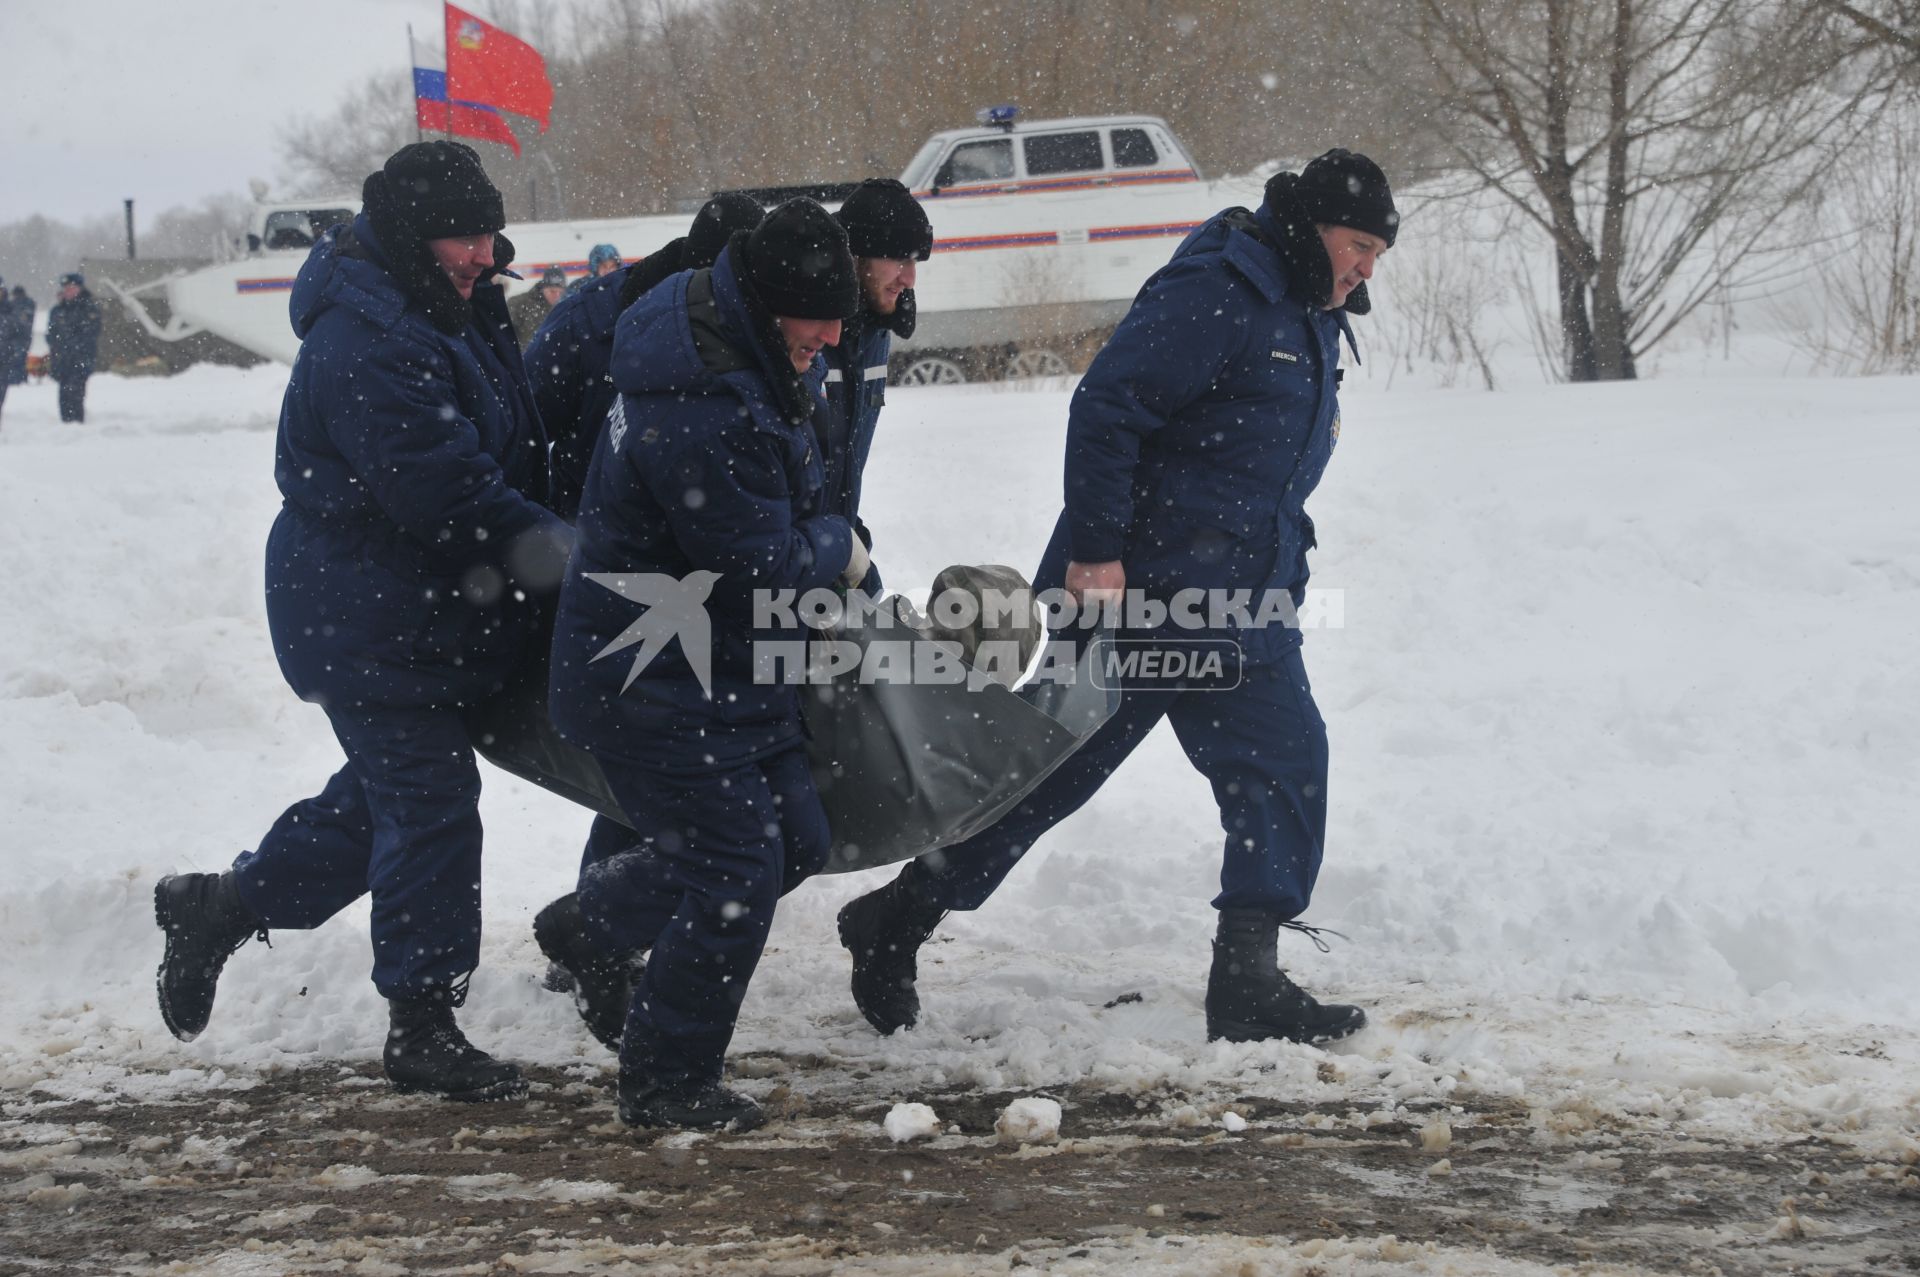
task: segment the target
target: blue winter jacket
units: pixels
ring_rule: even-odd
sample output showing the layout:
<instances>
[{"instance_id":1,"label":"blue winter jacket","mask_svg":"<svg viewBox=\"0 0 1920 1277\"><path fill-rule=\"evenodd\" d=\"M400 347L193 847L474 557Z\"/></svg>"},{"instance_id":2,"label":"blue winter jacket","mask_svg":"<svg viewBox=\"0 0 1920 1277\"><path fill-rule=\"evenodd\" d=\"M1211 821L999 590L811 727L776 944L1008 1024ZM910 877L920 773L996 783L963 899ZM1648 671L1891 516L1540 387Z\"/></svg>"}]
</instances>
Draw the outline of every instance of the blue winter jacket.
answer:
<instances>
[{"instance_id":1,"label":"blue winter jacket","mask_svg":"<svg viewBox=\"0 0 1920 1277\"><path fill-rule=\"evenodd\" d=\"M822 353L827 365L824 386L828 402L830 438L827 443L826 510L847 517L870 549L873 541L859 514L863 475L871 451L885 399L892 333L869 315L865 324L848 339ZM877 597L883 588L876 564L861 585L867 594Z\"/></svg>"},{"instance_id":2,"label":"blue winter jacket","mask_svg":"<svg viewBox=\"0 0 1920 1277\"><path fill-rule=\"evenodd\" d=\"M585 478L600 429L617 394L610 376L614 332L621 312L620 297L623 284L637 265L629 265L587 282L567 295L553 308L526 349L525 360L536 404L551 438L552 508L569 521L577 514Z\"/></svg>"},{"instance_id":3,"label":"blue winter jacket","mask_svg":"<svg viewBox=\"0 0 1920 1277\"><path fill-rule=\"evenodd\" d=\"M798 626L755 625L753 591L832 588L851 560L853 531L845 517L819 512L824 470L813 418L825 412L818 358L791 411L782 408L773 379L792 375L771 351L747 304L729 248L711 270L683 272L651 290L621 315L614 342L612 375L619 394L590 468L577 524L578 540L562 589L553 645L550 709L563 735L591 751L656 768L689 771L731 767L788 748L802 738L797 690L789 685L754 681L755 641L796 642L805 636ZM638 581L624 594L588 574L628 574L689 582L696 598L704 587L712 695L702 688L677 629L635 669L643 642L601 655L632 624L654 614L649 583Z\"/></svg>"},{"instance_id":4,"label":"blue winter jacket","mask_svg":"<svg viewBox=\"0 0 1920 1277\"><path fill-rule=\"evenodd\" d=\"M291 321L302 342L284 397L276 450L276 479L285 500L269 540L266 573L269 614L283 670L303 696L351 694L430 699L510 670L537 624L537 595L552 592L571 531L539 502L546 490L545 443L498 285L487 282L474 289L475 321L456 337L438 330L398 286L364 215L323 235L298 274L291 298Z\"/></svg>"},{"instance_id":5,"label":"blue winter jacket","mask_svg":"<svg viewBox=\"0 0 1920 1277\"><path fill-rule=\"evenodd\" d=\"M1337 373L1345 313L1325 311L1290 294L1288 270L1280 254L1221 213L1197 228L1143 287L1127 315L1084 376L1071 403L1065 463L1065 507L1035 580L1039 590L1059 587L1069 559L1089 563L1122 560L1128 587L1164 601L1181 589L1248 591L1255 606L1265 590L1286 591L1297 605L1308 578L1306 552L1316 541L1303 505L1321 478L1338 436ZM1233 625L1197 636L1239 640L1249 664L1265 663L1299 642L1299 630L1276 625L1248 633ZM1272 211L1263 204L1254 218L1277 243Z\"/></svg>"},{"instance_id":6,"label":"blue winter jacket","mask_svg":"<svg viewBox=\"0 0 1920 1277\"><path fill-rule=\"evenodd\" d=\"M48 353L48 373L57 382L86 379L92 375L96 364L102 321L99 305L90 292L82 287L75 299L57 301L49 312L44 337Z\"/></svg>"}]
</instances>

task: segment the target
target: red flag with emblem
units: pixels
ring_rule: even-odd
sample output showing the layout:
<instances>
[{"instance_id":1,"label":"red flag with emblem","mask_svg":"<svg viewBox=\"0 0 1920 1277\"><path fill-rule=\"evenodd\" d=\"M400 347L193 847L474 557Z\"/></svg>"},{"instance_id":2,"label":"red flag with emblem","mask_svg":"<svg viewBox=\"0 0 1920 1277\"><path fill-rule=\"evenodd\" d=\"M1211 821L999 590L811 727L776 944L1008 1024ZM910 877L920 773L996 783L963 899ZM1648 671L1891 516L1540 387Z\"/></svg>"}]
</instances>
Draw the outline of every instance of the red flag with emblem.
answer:
<instances>
[{"instance_id":1,"label":"red flag with emblem","mask_svg":"<svg viewBox=\"0 0 1920 1277\"><path fill-rule=\"evenodd\" d=\"M448 95L452 100L483 105L535 119L544 133L549 125L553 93L542 55L521 39L448 3L445 7Z\"/></svg>"}]
</instances>

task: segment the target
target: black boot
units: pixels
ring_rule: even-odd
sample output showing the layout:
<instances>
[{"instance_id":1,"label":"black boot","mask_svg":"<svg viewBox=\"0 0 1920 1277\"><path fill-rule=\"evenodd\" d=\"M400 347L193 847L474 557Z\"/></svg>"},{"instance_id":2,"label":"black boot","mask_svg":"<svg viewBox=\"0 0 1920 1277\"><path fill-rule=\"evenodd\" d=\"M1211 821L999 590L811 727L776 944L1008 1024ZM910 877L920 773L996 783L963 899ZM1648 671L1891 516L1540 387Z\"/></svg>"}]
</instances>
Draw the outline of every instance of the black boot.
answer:
<instances>
[{"instance_id":1,"label":"black boot","mask_svg":"<svg viewBox=\"0 0 1920 1277\"><path fill-rule=\"evenodd\" d=\"M1208 1039L1240 1042L1279 1039L1302 1043L1320 1043L1348 1037L1365 1026L1367 1017L1359 1007L1319 1003L1293 983L1277 965L1277 936L1282 924L1275 916L1257 910L1221 909L1205 1003ZM1293 929L1307 931L1303 925L1288 923Z\"/></svg>"},{"instance_id":2,"label":"black boot","mask_svg":"<svg viewBox=\"0 0 1920 1277\"><path fill-rule=\"evenodd\" d=\"M487 1102L518 1098L527 1092L527 1083L516 1066L493 1057L473 1046L459 1029L454 1017L456 998L446 990L441 990L415 997L389 999L390 1029L383 1053L385 1073L396 1092L427 1092L464 1102Z\"/></svg>"},{"instance_id":3,"label":"black boot","mask_svg":"<svg viewBox=\"0 0 1920 1277\"><path fill-rule=\"evenodd\" d=\"M576 1009L594 1037L611 1051L619 1052L632 992L632 968L627 955L606 952L589 933L580 910L577 893L568 893L543 908L533 921L536 941L553 968L559 968L568 978Z\"/></svg>"},{"instance_id":4,"label":"black boot","mask_svg":"<svg viewBox=\"0 0 1920 1277\"><path fill-rule=\"evenodd\" d=\"M178 1039L192 1041L209 1021L219 976L230 955L256 934L265 939L265 931L241 901L232 872L217 874L195 873L164 876L156 885L154 895L156 921L166 934L165 950L156 978L159 1007L165 1024Z\"/></svg>"},{"instance_id":5,"label":"black boot","mask_svg":"<svg viewBox=\"0 0 1920 1277\"><path fill-rule=\"evenodd\" d=\"M837 916L840 941L852 954L852 993L857 1006L870 1025L884 1035L915 1025L920 1007L916 986L918 949L930 938L947 911L923 894L911 878L911 866L886 886L848 903Z\"/></svg>"},{"instance_id":6,"label":"black boot","mask_svg":"<svg viewBox=\"0 0 1920 1277\"><path fill-rule=\"evenodd\" d=\"M740 1132L756 1129L765 1122L765 1114L756 1102L715 1082L663 1081L633 1077L623 1068L619 1084L619 1114L625 1125L648 1128L729 1129Z\"/></svg>"}]
</instances>

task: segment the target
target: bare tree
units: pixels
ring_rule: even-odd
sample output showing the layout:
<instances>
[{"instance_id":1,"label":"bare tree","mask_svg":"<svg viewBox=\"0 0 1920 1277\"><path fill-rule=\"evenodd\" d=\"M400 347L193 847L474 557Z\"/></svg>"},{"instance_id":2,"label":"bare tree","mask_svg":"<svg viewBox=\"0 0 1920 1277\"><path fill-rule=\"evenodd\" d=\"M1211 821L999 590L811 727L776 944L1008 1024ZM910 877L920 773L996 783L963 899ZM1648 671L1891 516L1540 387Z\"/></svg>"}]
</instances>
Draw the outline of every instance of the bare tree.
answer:
<instances>
[{"instance_id":1,"label":"bare tree","mask_svg":"<svg viewBox=\"0 0 1920 1277\"><path fill-rule=\"evenodd\" d=\"M1565 374L1573 380L1633 378L1639 358L1709 300L1766 277L1791 245L1784 218L1834 159L1828 143L1862 108L1857 95L1837 92L1831 78L1845 56L1818 10L1804 0L1414 0L1406 32L1427 58L1428 135L1477 186L1498 192L1553 243Z\"/></svg>"},{"instance_id":2,"label":"bare tree","mask_svg":"<svg viewBox=\"0 0 1920 1277\"><path fill-rule=\"evenodd\" d=\"M119 216L109 215L84 220L77 225L36 216L0 226L0 275L35 292L46 290L58 274L78 268L83 259L112 259L124 254L124 224ZM231 252L247 228L249 203L242 195L231 193L208 197L195 206L174 206L154 216L138 236L141 259L170 257L217 258Z\"/></svg>"},{"instance_id":3,"label":"bare tree","mask_svg":"<svg viewBox=\"0 0 1920 1277\"><path fill-rule=\"evenodd\" d=\"M357 82L330 114L296 123L283 131L280 148L288 183L300 194L327 195L358 192L365 176L381 166L388 155L416 137L416 114L410 69L377 73Z\"/></svg>"},{"instance_id":4,"label":"bare tree","mask_svg":"<svg viewBox=\"0 0 1920 1277\"><path fill-rule=\"evenodd\" d=\"M1307 0L936 0L616 0L576 11L573 49L548 60L556 85L555 129L543 144L571 178L576 211L599 216L663 210L727 186L833 181L899 171L929 133L966 124L981 105L1012 101L1030 116L1140 112L1166 115L1210 172L1238 172L1281 156L1298 157L1338 143L1391 154L1407 132L1383 107L1390 87L1369 79Z\"/></svg>"},{"instance_id":5,"label":"bare tree","mask_svg":"<svg viewBox=\"0 0 1920 1277\"><path fill-rule=\"evenodd\" d=\"M1870 137L1861 139L1855 160L1836 170L1825 190L1816 216L1836 235L1829 268L1790 295L1781 307L1823 366L1844 373L1920 373L1920 120L1895 113Z\"/></svg>"},{"instance_id":6,"label":"bare tree","mask_svg":"<svg viewBox=\"0 0 1920 1277\"><path fill-rule=\"evenodd\" d=\"M1149 112L1167 117L1209 173L1242 172L1275 158L1307 156L1330 145L1358 146L1387 161L1412 153L1406 121L1393 116L1394 85L1368 74L1313 0L621 0L577 0L570 7L530 0L475 0L481 14L541 47L556 91L552 129L542 136L514 121L524 156L484 142L475 144L516 217L533 215L532 192L559 188L571 216L612 216L669 210L723 187L845 180L900 170L929 133L970 123L977 107L1015 102L1030 116ZM400 71L356 85L335 109L288 130L281 147L295 185L311 191L350 189L413 133L412 97Z\"/></svg>"},{"instance_id":7,"label":"bare tree","mask_svg":"<svg viewBox=\"0 0 1920 1277\"><path fill-rule=\"evenodd\" d=\"M250 204L245 197L236 193L207 197L197 205L171 208L159 214L141 238L141 252L147 256L203 257L221 258L232 254L243 241L249 224Z\"/></svg>"},{"instance_id":8,"label":"bare tree","mask_svg":"<svg viewBox=\"0 0 1920 1277\"><path fill-rule=\"evenodd\" d=\"M1920 0L1833 0L1815 0L1820 7L1852 24L1872 43L1902 51L1910 58L1920 59Z\"/></svg>"},{"instance_id":9,"label":"bare tree","mask_svg":"<svg viewBox=\"0 0 1920 1277\"><path fill-rule=\"evenodd\" d=\"M0 226L0 274L10 285L24 286L45 309L54 291L54 279L61 273L79 268L82 258L114 255L122 250L124 242L120 218L110 215L88 219L76 225L36 215Z\"/></svg>"}]
</instances>

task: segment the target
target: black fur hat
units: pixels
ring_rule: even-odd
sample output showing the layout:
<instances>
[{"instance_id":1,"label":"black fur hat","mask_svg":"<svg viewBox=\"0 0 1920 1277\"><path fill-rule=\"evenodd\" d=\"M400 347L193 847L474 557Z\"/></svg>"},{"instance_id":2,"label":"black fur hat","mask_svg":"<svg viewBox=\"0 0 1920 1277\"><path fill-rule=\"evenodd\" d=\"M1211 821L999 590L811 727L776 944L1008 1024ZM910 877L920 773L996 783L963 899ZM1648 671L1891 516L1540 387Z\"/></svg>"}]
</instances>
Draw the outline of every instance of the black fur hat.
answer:
<instances>
[{"instance_id":1,"label":"black fur hat","mask_svg":"<svg viewBox=\"0 0 1920 1277\"><path fill-rule=\"evenodd\" d=\"M393 210L424 240L498 232L506 225L502 195L486 175L477 152L467 145L445 139L407 144L388 158L379 174L368 177L369 185L378 179L385 185Z\"/></svg>"},{"instance_id":2,"label":"black fur hat","mask_svg":"<svg viewBox=\"0 0 1920 1277\"><path fill-rule=\"evenodd\" d=\"M742 266L759 298L771 315L810 319L850 319L859 309L861 294L845 232L818 202L798 197L775 208L745 239Z\"/></svg>"},{"instance_id":3,"label":"black fur hat","mask_svg":"<svg viewBox=\"0 0 1920 1277\"><path fill-rule=\"evenodd\" d=\"M713 265L735 231L753 231L765 218L765 210L757 200L740 192L726 192L715 195L702 206L694 219L686 239L686 252L681 268L698 269Z\"/></svg>"},{"instance_id":4,"label":"black fur hat","mask_svg":"<svg viewBox=\"0 0 1920 1277\"><path fill-rule=\"evenodd\" d=\"M386 266L402 290L416 301L438 329L450 335L459 333L474 317L471 300L461 297L427 245L431 239L494 233L494 266L481 280L486 284L510 266L514 253L512 243L498 233L504 222L502 198L481 169L478 154L464 144L439 140L405 145L363 183L363 208Z\"/></svg>"},{"instance_id":5,"label":"black fur hat","mask_svg":"<svg viewBox=\"0 0 1920 1277\"><path fill-rule=\"evenodd\" d=\"M935 243L930 223L920 204L902 183L893 178L873 178L862 181L834 216L846 230L852 253L855 257L927 260Z\"/></svg>"},{"instance_id":6,"label":"black fur hat","mask_svg":"<svg viewBox=\"0 0 1920 1277\"><path fill-rule=\"evenodd\" d=\"M687 234L673 240L626 269L619 291L619 306L623 310L670 276L685 270L710 268L736 235L743 236L758 227L766 215L760 202L740 192L726 192L713 196L698 211ZM743 250L736 252L736 266L743 263Z\"/></svg>"},{"instance_id":7,"label":"black fur hat","mask_svg":"<svg viewBox=\"0 0 1920 1277\"><path fill-rule=\"evenodd\" d=\"M1298 204L1314 222L1346 226L1380 237L1391 247L1395 240L1400 221L1386 176L1379 166L1366 156L1337 147L1311 160L1298 175L1282 172L1269 181L1269 191L1284 180Z\"/></svg>"}]
</instances>

